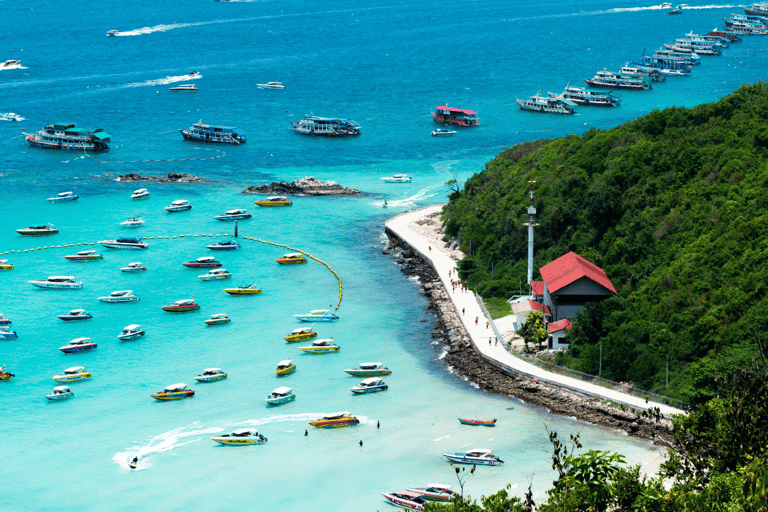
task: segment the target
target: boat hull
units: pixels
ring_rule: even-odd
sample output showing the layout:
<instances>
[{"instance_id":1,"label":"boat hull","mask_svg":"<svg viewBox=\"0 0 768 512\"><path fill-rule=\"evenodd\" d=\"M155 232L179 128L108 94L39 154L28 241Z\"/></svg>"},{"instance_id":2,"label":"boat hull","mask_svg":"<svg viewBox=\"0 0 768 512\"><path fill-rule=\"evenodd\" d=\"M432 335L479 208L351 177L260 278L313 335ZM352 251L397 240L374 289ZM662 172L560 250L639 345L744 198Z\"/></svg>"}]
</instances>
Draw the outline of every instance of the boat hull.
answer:
<instances>
[{"instance_id":1,"label":"boat hull","mask_svg":"<svg viewBox=\"0 0 768 512\"><path fill-rule=\"evenodd\" d=\"M146 334L143 330L138 332L125 335L118 335L117 338L121 341L132 341L142 337Z\"/></svg>"},{"instance_id":2,"label":"boat hull","mask_svg":"<svg viewBox=\"0 0 768 512\"><path fill-rule=\"evenodd\" d=\"M226 379L227 378L227 374L216 374L218 375L200 376L196 376L195 379L199 382L214 382Z\"/></svg>"},{"instance_id":3,"label":"boat hull","mask_svg":"<svg viewBox=\"0 0 768 512\"><path fill-rule=\"evenodd\" d=\"M101 297L97 299L100 301L106 303L125 303L136 302L140 300L136 295L131 297Z\"/></svg>"},{"instance_id":4,"label":"boat hull","mask_svg":"<svg viewBox=\"0 0 768 512\"><path fill-rule=\"evenodd\" d=\"M282 265L289 265L307 263L308 260L305 258L279 258L275 260L275 261Z\"/></svg>"},{"instance_id":5,"label":"boat hull","mask_svg":"<svg viewBox=\"0 0 768 512\"><path fill-rule=\"evenodd\" d=\"M89 379L91 378L91 374L89 372L73 375L58 375L53 377L53 381L54 380L59 383L71 383Z\"/></svg>"},{"instance_id":6,"label":"boat hull","mask_svg":"<svg viewBox=\"0 0 768 512\"><path fill-rule=\"evenodd\" d=\"M288 375L292 373L296 370L296 365L292 365L286 368L276 370L276 374L279 376L283 376Z\"/></svg>"},{"instance_id":7,"label":"boat hull","mask_svg":"<svg viewBox=\"0 0 768 512\"><path fill-rule=\"evenodd\" d=\"M228 294L233 295L254 295L262 293L260 289L236 289L228 288L223 290Z\"/></svg>"},{"instance_id":8,"label":"boat hull","mask_svg":"<svg viewBox=\"0 0 768 512\"><path fill-rule=\"evenodd\" d=\"M350 388L351 392L356 395L369 394L388 390L388 385L382 385L384 386L368 387L354 387Z\"/></svg>"},{"instance_id":9,"label":"boat hull","mask_svg":"<svg viewBox=\"0 0 768 512\"><path fill-rule=\"evenodd\" d=\"M230 274L223 274L219 275L207 275L199 276L199 279L206 282L210 281L214 281L230 279L233 276Z\"/></svg>"},{"instance_id":10,"label":"boat hull","mask_svg":"<svg viewBox=\"0 0 768 512\"><path fill-rule=\"evenodd\" d=\"M85 262L90 261L97 261L103 259L103 255L97 254L98 255L87 256L67 255L63 257L69 261L81 261Z\"/></svg>"},{"instance_id":11,"label":"boat hull","mask_svg":"<svg viewBox=\"0 0 768 512\"><path fill-rule=\"evenodd\" d=\"M284 207L292 205L292 201L265 201L267 200L261 201L258 200L253 203L261 207Z\"/></svg>"},{"instance_id":12,"label":"boat hull","mask_svg":"<svg viewBox=\"0 0 768 512\"><path fill-rule=\"evenodd\" d=\"M226 437L211 437L212 440L223 445L237 446L254 445L259 445L263 444L267 442L267 438L248 438Z\"/></svg>"},{"instance_id":13,"label":"boat hull","mask_svg":"<svg viewBox=\"0 0 768 512\"><path fill-rule=\"evenodd\" d=\"M231 319L227 318L226 319L206 320L204 322L207 326L223 325L227 324L231 322Z\"/></svg>"},{"instance_id":14,"label":"boat hull","mask_svg":"<svg viewBox=\"0 0 768 512\"><path fill-rule=\"evenodd\" d=\"M316 354L321 354L334 352L338 352L341 348L337 346L332 346L330 347L300 347L301 350L307 353Z\"/></svg>"},{"instance_id":15,"label":"boat hull","mask_svg":"<svg viewBox=\"0 0 768 512\"><path fill-rule=\"evenodd\" d=\"M179 400L193 396L194 396L195 392L191 390L184 390L186 391L169 393L163 392L155 393L150 396L159 401L168 401Z\"/></svg>"},{"instance_id":16,"label":"boat hull","mask_svg":"<svg viewBox=\"0 0 768 512\"><path fill-rule=\"evenodd\" d=\"M392 373L389 369L381 369L371 370L363 370L355 369L345 370L345 373L355 377L365 377L388 376Z\"/></svg>"},{"instance_id":17,"label":"boat hull","mask_svg":"<svg viewBox=\"0 0 768 512\"><path fill-rule=\"evenodd\" d=\"M83 285L82 283L53 283L45 281L29 281L31 285L44 289L57 289L61 290L76 289L82 289Z\"/></svg>"},{"instance_id":18,"label":"boat hull","mask_svg":"<svg viewBox=\"0 0 768 512\"><path fill-rule=\"evenodd\" d=\"M93 318L92 315L88 314L89 315L58 315L57 317L63 321L80 321L87 320Z\"/></svg>"},{"instance_id":19,"label":"boat hull","mask_svg":"<svg viewBox=\"0 0 768 512\"><path fill-rule=\"evenodd\" d=\"M481 426L494 427L496 423L497 419L491 420L476 420L470 419L458 418L461 424L477 426Z\"/></svg>"},{"instance_id":20,"label":"boat hull","mask_svg":"<svg viewBox=\"0 0 768 512\"><path fill-rule=\"evenodd\" d=\"M296 396L292 394L293 395L285 396L285 397L270 399L272 398L266 398L265 400L268 405L279 405L283 404L288 403L295 400Z\"/></svg>"},{"instance_id":21,"label":"boat hull","mask_svg":"<svg viewBox=\"0 0 768 512\"><path fill-rule=\"evenodd\" d=\"M304 322L332 322L338 320L338 317L334 316L307 315L293 315L298 320Z\"/></svg>"},{"instance_id":22,"label":"boat hull","mask_svg":"<svg viewBox=\"0 0 768 512\"><path fill-rule=\"evenodd\" d=\"M59 401L68 399L74 396L74 393L70 392L69 393L57 394L50 394L46 395L46 399L53 401Z\"/></svg>"},{"instance_id":23,"label":"boat hull","mask_svg":"<svg viewBox=\"0 0 768 512\"><path fill-rule=\"evenodd\" d=\"M207 249L215 251L229 251L238 250L242 248L240 245L231 246L227 246L209 245Z\"/></svg>"},{"instance_id":24,"label":"boat hull","mask_svg":"<svg viewBox=\"0 0 768 512\"><path fill-rule=\"evenodd\" d=\"M19 229L15 231L21 235L28 236L44 236L51 235L60 233L58 229L41 230L25 229Z\"/></svg>"},{"instance_id":25,"label":"boat hull","mask_svg":"<svg viewBox=\"0 0 768 512\"><path fill-rule=\"evenodd\" d=\"M109 249L120 250L143 250L147 249L148 245L146 244L124 244L104 242L97 242L101 245Z\"/></svg>"},{"instance_id":26,"label":"boat hull","mask_svg":"<svg viewBox=\"0 0 768 512\"><path fill-rule=\"evenodd\" d=\"M223 265L219 262L203 263L191 262L186 262L182 264L182 265L188 268L217 268Z\"/></svg>"},{"instance_id":27,"label":"boat hull","mask_svg":"<svg viewBox=\"0 0 768 512\"><path fill-rule=\"evenodd\" d=\"M317 333L312 332L310 333L301 334L295 335L288 335L283 338L289 343L299 342L308 340L317 337Z\"/></svg>"},{"instance_id":28,"label":"boat hull","mask_svg":"<svg viewBox=\"0 0 768 512\"><path fill-rule=\"evenodd\" d=\"M77 346L69 346L61 347L60 350L65 353L74 353L86 351L94 349L98 346L96 345L98 344L92 343L87 345Z\"/></svg>"},{"instance_id":29,"label":"boat hull","mask_svg":"<svg viewBox=\"0 0 768 512\"><path fill-rule=\"evenodd\" d=\"M146 267L141 267L137 268L131 267L124 267L120 269L120 271L126 273L139 273L143 272L147 270Z\"/></svg>"},{"instance_id":30,"label":"boat hull","mask_svg":"<svg viewBox=\"0 0 768 512\"><path fill-rule=\"evenodd\" d=\"M360 421L356 418L347 418L349 419L337 420L315 420L308 423L315 428L331 429L347 427L353 425L358 425Z\"/></svg>"},{"instance_id":31,"label":"boat hull","mask_svg":"<svg viewBox=\"0 0 768 512\"><path fill-rule=\"evenodd\" d=\"M195 311L200 309L200 306L195 304L196 305L182 306L163 306L162 309L167 312L177 313L182 312Z\"/></svg>"}]
</instances>

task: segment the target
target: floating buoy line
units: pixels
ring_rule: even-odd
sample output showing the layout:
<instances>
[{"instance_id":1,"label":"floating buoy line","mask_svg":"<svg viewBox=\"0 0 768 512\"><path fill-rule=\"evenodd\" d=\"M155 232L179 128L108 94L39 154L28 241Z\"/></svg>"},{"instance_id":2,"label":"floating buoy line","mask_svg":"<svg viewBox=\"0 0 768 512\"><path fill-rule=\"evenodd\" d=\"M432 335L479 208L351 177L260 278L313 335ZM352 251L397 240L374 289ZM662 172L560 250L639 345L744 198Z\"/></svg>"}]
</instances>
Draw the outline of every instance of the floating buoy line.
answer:
<instances>
[{"instance_id":1,"label":"floating buoy line","mask_svg":"<svg viewBox=\"0 0 768 512\"><path fill-rule=\"evenodd\" d=\"M325 266L336 278L338 282L339 296L335 309L338 310L343 297L342 282L340 277L334 269L327 263L302 250L286 245L246 236L242 236L243 239L287 249L293 252L299 253ZM92 242L80 242L82 243L44 246L40 247L20 250L11 250L0 253L5 255L27 253L41 250L83 246L92 246L96 244ZM153 240L213 237L229 237L236 238L232 235L226 234L209 234L193 235L189 234L185 235L142 237L136 237L145 240Z\"/></svg>"},{"instance_id":2,"label":"floating buoy line","mask_svg":"<svg viewBox=\"0 0 768 512\"><path fill-rule=\"evenodd\" d=\"M138 160L130 161L100 161L99 164L114 164L137 163L162 162L198 161L211 160L226 156L226 152L216 149L194 147L194 149L205 151L212 151L220 153L219 155L208 157L193 157L185 158L163 159Z\"/></svg>"}]
</instances>

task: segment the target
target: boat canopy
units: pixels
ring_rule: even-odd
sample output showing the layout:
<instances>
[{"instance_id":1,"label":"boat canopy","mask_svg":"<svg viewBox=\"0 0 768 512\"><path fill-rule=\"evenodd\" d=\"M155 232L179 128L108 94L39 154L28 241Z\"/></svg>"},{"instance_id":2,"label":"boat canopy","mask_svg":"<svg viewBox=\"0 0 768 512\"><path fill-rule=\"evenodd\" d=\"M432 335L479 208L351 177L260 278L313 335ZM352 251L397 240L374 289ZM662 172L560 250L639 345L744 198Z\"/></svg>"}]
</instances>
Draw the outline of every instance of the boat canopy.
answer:
<instances>
[{"instance_id":1,"label":"boat canopy","mask_svg":"<svg viewBox=\"0 0 768 512\"><path fill-rule=\"evenodd\" d=\"M321 340L317 340L313 341L312 345L315 346L328 346L333 344L333 339L319 339Z\"/></svg>"},{"instance_id":2,"label":"boat canopy","mask_svg":"<svg viewBox=\"0 0 768 512\"><path fill-rule=\"evenodd\" d=\"M233 431L232 435L234 436L241 437L252 435L256 436L257 434L258 436L258 431L254 430L253 431L249 429L239 429L234 431Z\"/></svg>"},{"instance_id":3,"label":"boat canopy","mask_svg":"<svg viewBox=\"0 0 768 512\"><path fill-rule=\"evenodd\" d=\"M82 337L84 338L78 338L74 339L69 342L70 345L85 344L90 342L92 338L88 338Z\"/></svg>"},{"instance_id":4,"label":"boat canopy","mask_svg":"<svg viewBox=\"0 0 768 512\"><path fill-rule=\"evenodd\" d=\"M136 324L132 324L127 326L124 328L124 331L130 331L139 330L140 326L141 325Z\"/></svg>"},{"instance_id":5,"label":"boat canopy","mask_svg":"<svg viewBox=\"0 0 768 512\"><path fill-rule=\"evenodd\" d=\"M74 280L74 276L50 276L49 278L48 276L48 281L65 282Z\"/></svg>"},{"instance_id":6,"label":"boat canopy","mask_svg":"<svg viewBox=\"0 0 768 512\"><path fill-rule=\"evenodd\" d=\"M283 258L300 258L304 256L300 253L288 253L283 256Z\"/></svg>"},{"instance_id":7,"label":"boat canopy","mask_svg":"<svg viewBox=\"0 0 768 512\"><path fill-rule=\"evenodd\" d=\"M55 391L59 393L65 393L70 392L69 388L66 386L58 386L54 388Z\"/></svg>"},{"instance_id":8,"label":"boat canopy","mask_svg":"<svg viewBox=\"0 0 768 512\"><path fill-rule=\"evenodd\" d=\"M120 296L128 295L132 293L132 290L124 290L122 291L116 291L111 293L111 296L115 297Z\"/></svg>"},{"instance_id":9,"label":"boat canopy","mask_svg":"<svg viewBox=\"0 0 768 512\"><path fill-rule=\"evenodd\" d=\"M96 251L94 250L88 250L86 251L81 251L77 252L77 255L81 255L82 256L96 254Z\"/></svg>"},{"instance_id":10,"label":"boat canopy","mask_svg":"<svg viewBox=\"0 0 768 512\"><path fill-rule=\"evenodd\" d=\"M313 310L309 313L312 315L323 315L329 312L329 310Z\"/></svg>"},{"instance_id":11,"label":"boat canopy","mask_svg":"<svg viewBox=\"0 0 768 512\"><path fill-rule=\"evenodd\" d=\"M77 367L73 367L69 368L64 371L65 374L76 374L81 372L85 370L83 366L79 366Z\"/></svg>"},{"instance_id":12,"label":"boat canopy","mask_svg":"<svg viewBox=\"0 0 768 512\"><path fill-rule=\"evenodd\" d=\"M179 384L175 384L167 386L164 390L164 392L170 392L183 391L187 389L187 385L183 383L177 383Z\"/></svg>"},{"instance_id":13,"label":"boat canopy","mask_svg":"<svg viewBox=\"0 0 768 512\"><path fill-rule=\"evenodd\" d=\"M133 263L129 263L128 267L137 267L141 266L141 262L131 262Z\"/></svg>"},{"instance_id":14,"label":"boat canopy","mask_svg":"<svg viewBox=\"0 0 768 512\"><path fill-rule=\"evenodd\" d=\"M279 362L278 365L278 367L288 367L292 365L293 365L293 361L290 359L286 360L284 360Z\"/></svg>"},{"instance_id":15,"label":"boat canopy","mask_svg":"<svg viewBox=\"0 0 768 512\"><path fill-rule=\"evenodd\" d=\"M116 239L116 241L120 243L140 243L140 239L133 237L121 237Z\"/></svg>"},{"instance_id":16,"label":"boat canopy","mask_svg":"<svg viewBox=\"0 0 768 512\"><path fill-rule=\"evenodd\" d=\"M478 457L490 454L494 451L491 449L474 449L465 453L467 456Z\"/></svg>"},{"instance_id":17,"label":"boat canopy","mask_svg":"<svg viewBox=\"0 0 768 512\"><path fill-rule=\"evenodd\" d=\"M306 328L302 328L294 329L291 333L292 335L309 333L312 331L312 327L304 327Z\"/></svg>"},{"instance_id":18,"label":"boat canopy","mask_svg":"<svg viewBox=\"0 0 768 512\"><path fill-rule=\"evenodd\" d=\"M201 257L194 261L202 263L207 262L211 262L215 261L215 258L210 256L206 257Z\"/></svg>"},{"instance_id":19,"label":"boat canopy","mask_svg":"<svg viewBox=\"0 0 768 512\"><path fill-rule=\"evenodd\" d=\"M437 106L436 109L438 110L447 111L453 113L462 113L468 115L476 115L478 114L474 111L466 109L460 109L452 107L446 106Z\"/></svg>"},{"instance_id":20,"label":"boat canopy","mask_svg":"<svg viewBox=\"0 0 768 512\"><path fill-rule=\"evenodd\" d=\"M563 98L557 98L559 102L560 102L572 107L576 107L578 105L574 102Z\"/></svg>"},{"instance_id":21,"label":"boat canopy","mask_svg":"<svg viewBox=\"0 0 768 512\"><path fill-rule=\"evenodd\" d=\"M266 199L268 201L286 201L287 199L287 197L283 196L271 196Z\"/></svg>"},{"instance_id":22,"label":"boat canopy","mask_svg":"<svg viewBox=\"0 0 768 512\"><path fill-rule=\"evenodd\" d=\"M324 416L323 419L326 420L339 419L345 417L350 416L352 412L346 411L342 412L334 413Z\"/></svg>"},{"instance_id":23,"label":"boat canopy","mask_svg":"<svg viewBox=\"0 0 768 512\"><path fill-rule=\"evenodd\" d=\"M292 392L292 389L288 387L278 387L280 388L276 388L273 392L274 395L286 395Z\"/></svg>"},{"instance_id":24,"label":"boat canopy","mask_svg":"<svg viewBox=\"0 0 768 512\"><path fill-rule=\"evenodd\" d=\"M171 205L184 205L189 203L189 201L185 199L180 199L182 200L176 200L172 201Z\"/></svg>"},{"instance_id":25,"label":"boat canopy","mask_svg":"<svg viewBox=\"0 0 768 512\"><path fill-rule=\"evenodd\" d=\"M203 373L206 374L213 374L222 373L222 370L219 368L206 368Z\"/></svg>"},{"instance_id":26,"label":"boat canopy","mask_svg":"<svg viewBox=\"0 0 768 512\"><path fill-rule=\"evenodd\" d=\"M431 483L427 485L428 489L435 489L445 491L449 491L453 488L452 487L451 485Z\"/></svg>"},{"instance_id":27,"label":"boat canopy","mask_svg":"<svg viewBox=\"0 0 768 512\"><path fill-rule=\"evenodd\" d=\"M138 189L133 192L134 195L141 194L142 194L148 191L147 190L146 188L140 188L142 189Z\"/></svg>"},{"instance_id":28,"label":"boat canopy","mask_svg":"<svg viewBox=\"0 0 768 512\"><path fill-rule=\"evenodd\" d=\"M225 213L227 215L232 215L246 213L246 210L244 209L237 209L233 210L230 210Z\"/></svg>"},{"instance_id":29,"label":"boat canopy","mask_svg":"<svg viewBox=\"0 0 768 512\"><path fill-rule=\"evenodd\" d=\"M218 319L227 318L227 314L223 313L221 314L213 314L210 319Z\"/></svg>"},{"instance_id":30,"label":"boat canopy","mask_svg":"<svg viewBox=\"0 0 768 512\"><path fill-rule=\"evenodd\" d=\"M91 136L96 139L103 142L109 142L111 136L102 129L98 128L100 129L94 130L91 134Z\"/></svg>"},{"instance_id":31,"label":"boat canopy","mask_svg":"<svg viewBox=\"0 0 768 512\"><path fill-rule=\"evenodd\" d=\"M83 309L74 309L76 310L71 310L69 313L69 315L80 315L85 313L85 310Z\"/></svg>"},{"instance_id":32,"label":"boat canopy","mask_svg":"<svg viewBox=\"0 0 768 512\"><path fill-rule=\"evenodd\" d=\"M189 305L194 304L194 300L192 299L182 299L184 300L179 300L175 302L174 301L174 305Z\"/></svg>"},{"instance_id":33,"label":"boat canopy","mask_svg":"<svg viewBox=\"0 0 768 512\"><path fill-rule=\"evenodd\" d=\"M372 363L361 363L360 366L361 369L374 369L379 368L383 366L383 364L379 362L374 362Z\"/></svg>"},{"instance_id":34,"label":"boat canopy","mask_svg":"<svg viewBox=\"0 0 768 512\"><path fill-rule=\"evenodd\" d=\"M209 275L217 275L229 273L228 272L226 269L220 268L222 269L214 269L209 271Z\"/></svg>"},{"instance_id":35,"label":"boat canopy","mask_svg":"<svg viewBox=\"0 0 768 512\"><path fill-rule=\"evenodd\" d=\"M372 386L380 384L383 384L383 382L380 378L374 377L375 378L370 378L362 380L360 384L362 386Z\"/></svg>"}]
</instances>

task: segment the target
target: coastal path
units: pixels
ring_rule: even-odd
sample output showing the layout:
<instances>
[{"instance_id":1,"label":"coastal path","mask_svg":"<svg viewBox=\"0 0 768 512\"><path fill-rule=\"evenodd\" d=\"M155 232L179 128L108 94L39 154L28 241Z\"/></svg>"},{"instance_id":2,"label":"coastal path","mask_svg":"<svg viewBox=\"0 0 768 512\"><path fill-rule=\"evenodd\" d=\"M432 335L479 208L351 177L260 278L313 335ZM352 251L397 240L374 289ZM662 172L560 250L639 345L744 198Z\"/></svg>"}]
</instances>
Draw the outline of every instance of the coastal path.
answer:
<instances>
[{"instance_id":1,"label":"coastal path","mask_svg":"<svg viewBox=\"0 0 768 512\"><path fill-rule=\"evenodd\" d=\"M611 401L634 409L645 410L656 408L665 416L687 414L682 410L663 404L650 401L573 378L547 371L510 354L496 339L494 332L485 326L486 321L492 323L493 319L487 318L471 290L464 292L458 287L453 292L449 272L456 279L456 261L441 251L420 234L411 229L410 224L417 219L442 211L443 204L410 211L385 221L385 227L433 267L454 305L465 328L469 335L475 351L487 362L506 374L542 381L550 385L592 397Z\"/></svg>"}]
</instances>

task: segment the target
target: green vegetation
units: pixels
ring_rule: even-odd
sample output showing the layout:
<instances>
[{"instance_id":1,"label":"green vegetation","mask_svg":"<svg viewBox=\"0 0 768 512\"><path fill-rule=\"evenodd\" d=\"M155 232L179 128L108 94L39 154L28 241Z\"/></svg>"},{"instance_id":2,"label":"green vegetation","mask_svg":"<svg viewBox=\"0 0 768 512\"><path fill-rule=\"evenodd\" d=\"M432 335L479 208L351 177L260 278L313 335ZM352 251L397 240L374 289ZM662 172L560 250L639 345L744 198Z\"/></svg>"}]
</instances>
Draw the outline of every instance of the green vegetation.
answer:
<instances>
[{"instance_id":1,"label":"green vegetation","mask_svg":"<svg viewBox=\"0 0 768 512\"><path fill-rule=\"evenodd\" d=\"M540 349L541 344L547 340L547 331L545 325L544 316L541 312L535 311L531 311L526 316L526 320L517 333L524 341L526 352L536 351Z\"/></svg>"},{"instance_id":2,"label":"green vegetation","mask_svg":"<svg viewBox=\"0 0 768 512\"><path fill-rule=\"evenodd\" d=\"M509 487L482 499L479 504L462 493L472 487L466 473L457 472L462 494L452 505L427 504L424 512L531 512L535 509L539 512L700 512L704 511L731 512L764 512L768 510L768 431L764 428L768 420L768 376L763 368L758 370L744 370L735 374L728 380L718 380L716 391L723 397L711 400L697 412L674 420L674 448L658 474L649 478L641 475L639 466L625 467L623 455L603 451L589 450L582 453L574 453L582 447L578 435L570 437L571 447L559 440L556 432L550 432L550 438L553 448L552 467L557 473L553 486L547 493L546 503L535 505L529 488L524 500L507 494Z\"/></svg>"},{"instance_id":3,"label":"green vegetation","mask_svg":"<svg viewBox=\"0 0 768 512\"><path fill-rule=\"evenodd\" d=\"M716 375L729 375L747 366L756 354L755 334L768 328L768 293L768 82L746 85L722 100L690 109L669 107L607 131L589 130L583 135L524 143L505 150L465 183L463 189L452 192L444 213L447 237L457 236L467 257L459 263L460 276L482 295L509 296L518 292L520 279L526 277L527 231L528 180L535 180L537 213L535 269L572 250L605 269L619 295L587 308L575 321L571 349L558 362L595 375L599 364L599 339L603 341L602 376L613 380L634 382L636 386L701 404L714 396ZM666 387L667 357L669 362L669 391Z\"/></svg>"},{"instance_id":4,"label":"green vegetation","mask_svg":"<svg viewBox=\"0 0 768 512\"><path fill-rule=\"evenodd\" d=\"M502 318L511 314L511 311L509 303L507 303L508 297L492 297L488 298L484 297L483 302L492 318L497 319Z\"/></svg>"}]
</instances>

